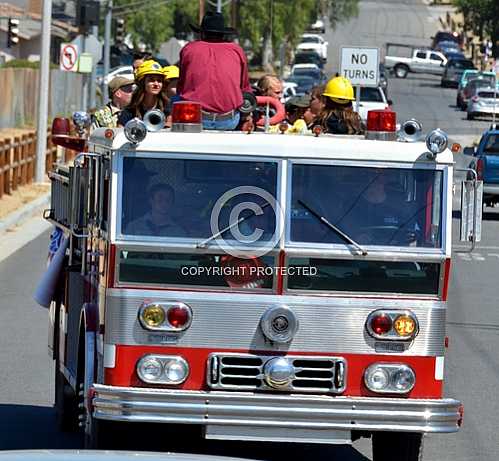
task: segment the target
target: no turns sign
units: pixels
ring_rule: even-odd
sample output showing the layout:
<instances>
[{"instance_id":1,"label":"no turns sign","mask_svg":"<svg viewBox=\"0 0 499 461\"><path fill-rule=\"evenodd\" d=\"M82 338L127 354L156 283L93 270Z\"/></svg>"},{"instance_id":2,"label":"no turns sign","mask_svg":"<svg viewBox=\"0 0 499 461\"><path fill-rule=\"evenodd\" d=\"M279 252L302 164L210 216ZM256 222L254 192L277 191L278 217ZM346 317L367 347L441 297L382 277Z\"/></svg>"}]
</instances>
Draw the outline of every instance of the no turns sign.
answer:
<instances>
[{"instance_id":1,"label":"no turns sign","mask_svg":"<svg viewBox=\"0 0 499 461\"><path fill-rule=\"evenodd\" d=\"M62 43L60 51L60 69L64 71L77 72L78 68L78 47L75 45L67 43L66 44Z\"/></svg>"},{"instance_id":2,"label":"no turns sign","mask_svg":"<svg viewBox=\"0 0 499 461\"><path fill-rule=\"evenodd\" d=\"M378 82L379 66L379 48L342 47L340 61L341 65L340 70L341 75L347 78L353 85L368 86L377 86Z\"/></svg>"}]
</instances>

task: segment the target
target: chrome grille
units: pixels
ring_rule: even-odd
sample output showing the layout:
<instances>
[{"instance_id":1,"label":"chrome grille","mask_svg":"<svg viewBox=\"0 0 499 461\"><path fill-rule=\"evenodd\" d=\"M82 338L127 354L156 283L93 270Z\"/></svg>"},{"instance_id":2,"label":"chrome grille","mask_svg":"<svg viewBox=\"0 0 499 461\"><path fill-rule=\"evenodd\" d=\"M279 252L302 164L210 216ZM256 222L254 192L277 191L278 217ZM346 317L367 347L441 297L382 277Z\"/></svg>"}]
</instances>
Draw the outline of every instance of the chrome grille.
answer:
<instances>
[{"instance_id":1,"label":"chrome grille","mask_svg":"<svg viewBox=\"0 0 499 461\"><path fill-rule=\"evenodd\" d=\"M268 385L265 380L264 371L265 364L277 356L263 356L247 354L211 354L208 360L207 379L209 386L213 389L284 391L315 393L342 393L346 387L346 360L340 357L321 357L283 356L291 362L294 369L294 376L289 386L277 389Z\"/></svg>"}]
</instances>

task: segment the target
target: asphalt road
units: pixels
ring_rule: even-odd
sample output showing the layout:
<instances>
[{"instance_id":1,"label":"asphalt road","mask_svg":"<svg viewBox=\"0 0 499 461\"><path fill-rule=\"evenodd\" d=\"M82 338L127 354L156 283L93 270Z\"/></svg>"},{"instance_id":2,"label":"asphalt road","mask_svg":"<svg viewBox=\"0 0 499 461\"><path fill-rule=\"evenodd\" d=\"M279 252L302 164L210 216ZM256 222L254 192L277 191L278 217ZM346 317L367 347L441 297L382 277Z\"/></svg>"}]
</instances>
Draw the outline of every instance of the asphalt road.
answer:
<instances>
[{"instance_id":1,"label":"asphalt road","mask_svg":"<svg viewBox=\"0 0 499 461\"><path fill-rule=\"evenodd\" d=\"M457 233L458 219L454 219L454 242L453 267L449 298L448 331L450 346L446 360L446 395L461 399L465 405L465 420L463 429L457 434L428 436L425 440L425 461L496 461L499 457L499 446L496 427L499 419L499 401L496 390L499 379L499 317L496 295L499 260L499 213L489 208L484 216L482 241L471 255L466 250L467 246L459 242ZM46 353L47 312L34 304L31 298L34 288L44 268L48 235L45 233L0 263L0 366L3 372L0 378L0 449L52 448L78 448L79 438L56 432L53 404L53 365ZM426 44L438 26L437 16L442 12L413 1L386 1L382 2L362 2L359 18L339 27L335 33L327 32L330 48L329 66L332 71L341 45L382 46L387 39ZM485 122L469 122L454 108L455 90L440 88L438 77L413 76L403 80L390 78L389 89L399 121L414 117L422 121L425 129L439 127L448 131L452 138L464 143L469 142L489 125ZM185 439L177 448L187 451L194 450L266 460L366 461L370 459L370 445L368 441L355 442L353 447L337 447L226 443L201 443L196 439ZM152 445L142 444L142 448L168 449L173 447L159 435L157 439L148 436L147 441L156 440ZM467 158L458 155L458 164L465 166Z\"/></svg>"}]
</instances>

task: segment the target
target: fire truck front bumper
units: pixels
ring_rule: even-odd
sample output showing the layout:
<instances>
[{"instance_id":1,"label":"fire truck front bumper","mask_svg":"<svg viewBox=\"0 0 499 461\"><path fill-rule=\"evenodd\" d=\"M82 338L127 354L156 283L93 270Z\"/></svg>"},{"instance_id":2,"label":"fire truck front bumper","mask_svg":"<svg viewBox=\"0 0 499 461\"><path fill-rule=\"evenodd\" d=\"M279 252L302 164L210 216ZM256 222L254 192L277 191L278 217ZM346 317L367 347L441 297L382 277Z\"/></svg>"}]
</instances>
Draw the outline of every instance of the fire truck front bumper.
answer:
<instances>
[{"instance_id":1,"label":"fire truck front bumper","mask_svg":"<svg viewBox=\"0 0 499 461\"><path fill-rule=\"evenodd\" d=\"M263 433L266 439L279 439L278 433L288 434L293 433L293 440L321 442L321 435L333 431L348 434L352 431L402 431L428 433L447 433L459 431L462 415L462 407L459 401L452 399L432 400L428 399L374 398L332 396L278 395L215 391L210 392L118 387L94 384L93 413L94 418L117 421L206 425L206 436L213 438L239 438L237 432L248 434L254 431Z\"/></svg>"}]
</instances>

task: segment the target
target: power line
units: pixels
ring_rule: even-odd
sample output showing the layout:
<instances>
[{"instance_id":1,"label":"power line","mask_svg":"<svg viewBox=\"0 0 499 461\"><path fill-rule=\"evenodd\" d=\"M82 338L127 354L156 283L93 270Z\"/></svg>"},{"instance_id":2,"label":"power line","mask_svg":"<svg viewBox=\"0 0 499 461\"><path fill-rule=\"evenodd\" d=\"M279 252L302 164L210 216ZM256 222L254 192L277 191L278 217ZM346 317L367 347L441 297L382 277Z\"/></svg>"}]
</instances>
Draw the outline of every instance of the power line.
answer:
<instances>
[{"instance_id":1,"label":"power line","mask_svg":"<svg viewBox=\"0 0 499 461\"><path fill-rule=\"evenodd\" d=\"M123 14L130 14L133 12L121 12L120 10L128 9L130 8L134 8L138 6L148 6L148 3L152 3L154 1L154 6L162 4L166 4L171 2L171 0L163 0L157 1L151 0L144 0L141 2L136 2L123 5L119 5L112 8L113 13L114 15Z\"/></svg>"}]
</instances>

